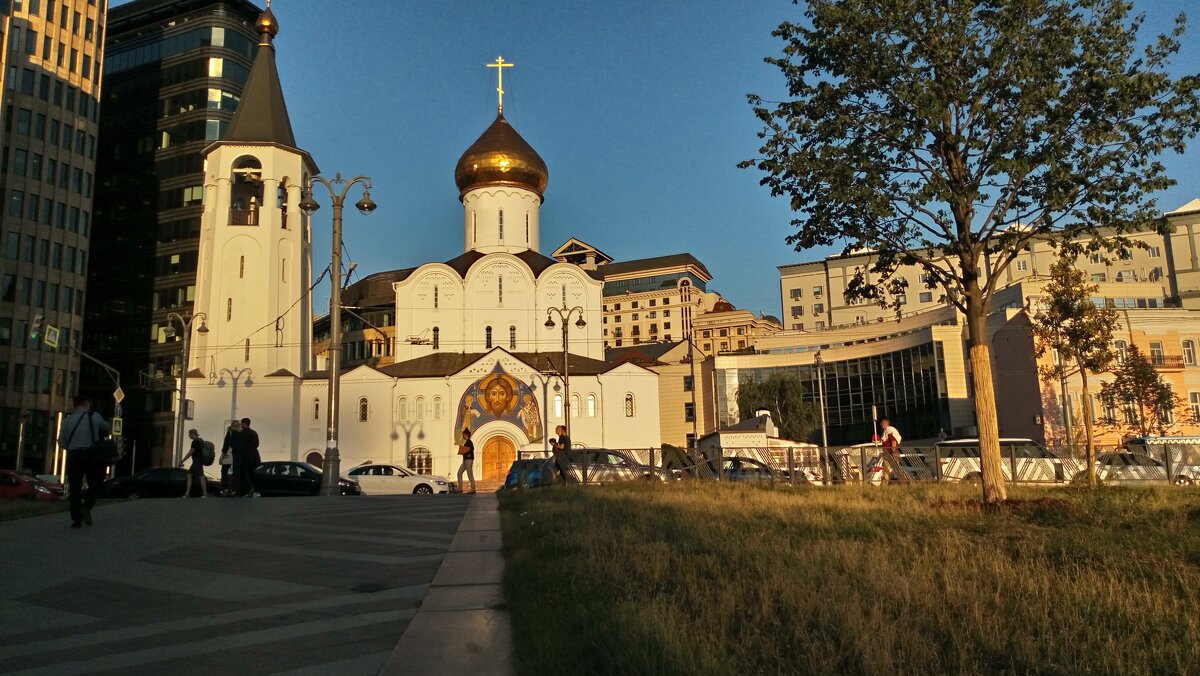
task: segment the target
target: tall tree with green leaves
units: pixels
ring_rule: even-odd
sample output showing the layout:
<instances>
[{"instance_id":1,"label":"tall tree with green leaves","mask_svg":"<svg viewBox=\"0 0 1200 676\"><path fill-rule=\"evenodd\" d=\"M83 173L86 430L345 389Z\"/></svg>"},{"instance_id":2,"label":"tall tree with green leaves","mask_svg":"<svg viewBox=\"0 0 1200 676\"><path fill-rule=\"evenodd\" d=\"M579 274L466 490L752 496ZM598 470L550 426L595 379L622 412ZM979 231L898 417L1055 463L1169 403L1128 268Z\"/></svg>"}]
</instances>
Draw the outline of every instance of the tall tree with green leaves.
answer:
<instances>
[{"instance_id":1,"label":"tall tree with green leaves","mask_svg":"<svg viewBox=\"0 0 1200 676\"><path fill-rule=\"evenodd\" d=\"M1115 380L1101 384L1101 398L1111 413L1105 416L1108 425L1123 432L1128 436L1168 435L1180 412L1184 410L1183 400L1162 377L1156 368L1153 359L1131 343L1113 372Z\"/></svg>"},{"instance_id":2,"label":"tall tree with green leaves","mask_svg":"<svg viewBox=\"0 0 1200 676\"><path fill-rule=\"evenodd\" d=\"M1049 269L1050 280L1043 288L1044 297L1039 299L1032 326L1035 339L1035 353L1039 358L1050 352L1055 357L1052 361L1039 367L1039 373L1045 381L1054 382L1078 373L1082 384L1082 416L1085 435L1088 484L1096 486L1094 430L1088 374L1107 371L1115 358L1111 337L1119 322L1119 314L1116 309L1097 305L1092 300L1099 287L1089 282L1084 271L1075 267L1076 257L1063 251ZM1064 415L1069 405L1063 401Z\"/></svg>"},{"instance_id":3,"label":"tall tree with green leaves","mask_svg":"<svg viewBox=\"0 0 1200 676\"><path fill-rule=\"evenodd\" d=\"M742 419L750 418L758 410L768 410L782 437L787 439L799 441L804 440L818 428L820 423L819 409L806 399L805 381L794 375L776 374L759 381L751 380L741 383L737 391L737 403Z\"/></svg>"},{"instance_id":4,"label":"tall tree with green leaves","mask_svg":"<svg viewBox=\"0 0 1200 676\"><path fill-rule=\"evenodd\" d=\"M797 231L786 240L798 250L832 245L873 251L872 263L849 282L846 297L896 303L909 281L896 273L903 266L916 266L926 287L937 290L965 315L982 458L983 498L989 503L1005 499L986 318L992 297L1017 255L1036 239L1054 238L1072 247L1112 251L1131 245L1126 235L1156 219L1158 209L1148 195L1173 185L1156 156L1168 150L1180 152L1200 128L1200 78L1193 74L1173 79L1166 70L1184 32L1182 15L1172 32L1137 46L1142 17L1131 15L1131 3L1120 0L808 0L804 21L784 23L773 33L784 41L783 55L766 59L782 71L789 91L785 100L771 103L751 94L755 114L763 123L761 157L741 163L766 173L761 183L790 200Z\"/></svg>"}]
</instances>

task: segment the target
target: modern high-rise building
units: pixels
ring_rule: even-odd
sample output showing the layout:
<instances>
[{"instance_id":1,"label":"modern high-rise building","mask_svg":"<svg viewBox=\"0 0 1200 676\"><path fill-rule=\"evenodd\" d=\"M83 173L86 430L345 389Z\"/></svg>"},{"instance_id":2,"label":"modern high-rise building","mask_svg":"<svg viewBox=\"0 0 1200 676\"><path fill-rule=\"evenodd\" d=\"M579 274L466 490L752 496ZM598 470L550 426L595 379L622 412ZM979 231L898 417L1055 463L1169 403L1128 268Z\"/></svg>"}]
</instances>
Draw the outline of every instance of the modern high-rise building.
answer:
<instances>
[{"instance_id":1,"label":"modern high-rise building","mask_svg":"<svg viewBox=\"0 0 1200 676\"><path fill-rule=\"evenodd\" d=\"M93 249L85 350L120 371L126 397L123 407L127 452L136 444L138 464L166 461L172 447L177 378L181 375L183 328L176 321L174 337L168 329L170 312L188 318L193 306L204 187L203 149L224 136L237 110L259 40L254 24L262 9L245 0L135 0L110 11L105 44L104 99L100 123ZM89 393L110 399L111 381L100 371L83 382ZM207 373L207 364L191 364Z\"/></svg>"},{"instance_id":2,"label":"modern high-rise building","mask_svg":"<svg viewBox=\"0 0 1200 676\"><path fill-rule=\"evenodd\" d=\"M68 408L79 382L80 358L74 350L82 332L92 221L103 32L107 2L95 0L15 0L0 2L4 39L1 51L3 78L0 100L0 192L4 202L0 214L0 466L46 471L51 463L56 413ZM46 345L44 326L60 331L57 349Z\"/></svg>"}]
</instances>

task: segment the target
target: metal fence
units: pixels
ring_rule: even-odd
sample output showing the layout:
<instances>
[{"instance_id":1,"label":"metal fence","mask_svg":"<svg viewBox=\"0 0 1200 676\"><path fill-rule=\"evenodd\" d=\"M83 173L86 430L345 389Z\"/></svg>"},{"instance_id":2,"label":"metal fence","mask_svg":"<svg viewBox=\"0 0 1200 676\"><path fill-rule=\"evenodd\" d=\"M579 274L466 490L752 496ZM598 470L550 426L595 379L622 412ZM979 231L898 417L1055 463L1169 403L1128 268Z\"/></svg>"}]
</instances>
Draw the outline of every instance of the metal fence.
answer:
<instances>
[{"instance_id":1,"label":"metal fence","mask_svg":"<svg viewBox=\"0 0 1200 676\"><path fill-rule=\"evenodd\" d=\"M979 446L975 444L951 441L933 446L904 447L892 454L875 445L844 447L739 447L705 451L678 448L574 449L556 461L552 453L520 451L509 485L531 486L562 482L604 483L629 480L672 481L682 479L771 482L796 484L977 483L981 478ZM1162 484L1186 486L1200 484L1200 444L1149 444L1096 447L1096 475L1102 483L1114 485ZM1044 448L1036 444L1003 442L1001 447L1002 471L1007 482L1015 484L1056 485L1087 482L1085 451L1081 446Z\"/></svg>"}]
</instances>

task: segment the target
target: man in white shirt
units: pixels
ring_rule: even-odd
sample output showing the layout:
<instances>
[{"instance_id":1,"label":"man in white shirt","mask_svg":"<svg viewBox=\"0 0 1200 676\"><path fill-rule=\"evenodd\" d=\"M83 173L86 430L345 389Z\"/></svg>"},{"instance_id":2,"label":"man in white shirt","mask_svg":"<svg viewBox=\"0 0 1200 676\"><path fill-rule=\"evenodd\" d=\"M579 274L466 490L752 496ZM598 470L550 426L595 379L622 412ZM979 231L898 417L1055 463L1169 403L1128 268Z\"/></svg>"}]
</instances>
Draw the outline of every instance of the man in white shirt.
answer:
<instances>
[{"instance_id":1,"label":"man in white shirt","mask_svg":"<svg viewBox=\"0 0 1200 676\"><path fill-rule=\"evenodd\" d=\"M881 421L883 430L881 441L883 448L881 460L884 470L882 480L886 482L893 476L899 481L908 481L908 476L901 467L899 456L899 448L902 438L898 430L890 424L888 418Z\"/></svg>"},{"instance_id":2,"label":"man in white shirt","mask_svg":"<svg viewBox=\"0 0 1200 676\"><path fill-rule=\"evenodd\" d=\"M102 416L92 412L90 398L78 394L74 399L75 410L62 421L59 445L66 450L66 469L72 528L80 528L82 524L92 525L92 511L104 480L106 469L103 460L93 457L92 446L110 433L110 425ZM83 498L82 487L85 477L89 488L85 504Z\"/></svg>"}]
</instances>

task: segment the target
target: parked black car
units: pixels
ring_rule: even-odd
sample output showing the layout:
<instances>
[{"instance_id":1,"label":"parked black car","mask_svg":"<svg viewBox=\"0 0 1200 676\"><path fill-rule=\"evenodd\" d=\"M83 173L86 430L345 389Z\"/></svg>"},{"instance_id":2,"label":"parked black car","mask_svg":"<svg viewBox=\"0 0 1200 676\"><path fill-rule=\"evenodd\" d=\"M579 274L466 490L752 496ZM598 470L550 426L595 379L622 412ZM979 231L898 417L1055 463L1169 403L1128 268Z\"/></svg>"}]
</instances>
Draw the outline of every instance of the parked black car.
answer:
<instances>
[{"instance_id":1,"label":"parked black car","mask_svg":"<svg viewBox=\"0 0 1200 676\"><path fill-rule=\"evenodd\" d=\"M103 484L103 497L115 499L124 499L182 497L186 486L187 469L179 467L157 467L146 470L135 476L127 476L110 479ZM213 496L218 495L221 489L219 480L206 476L208 495ZM194 483L191 495L195 497L201 495L199 485Z\"/></svg>"},{"instance_id":2,"label":"parked black car","mask_svg":"<svg viewBox=\"0 0 1200 676\"><path fill-rule=\"evenodd\" d=\"M257 492L263 496L319 495L322 479L322 470L306 462L286 461L269 461L261 464L255 469L254 481ZM360 486L355 482L341 477L339 484L341 495L361 495Z\"/></svg>"}]
</instances>

